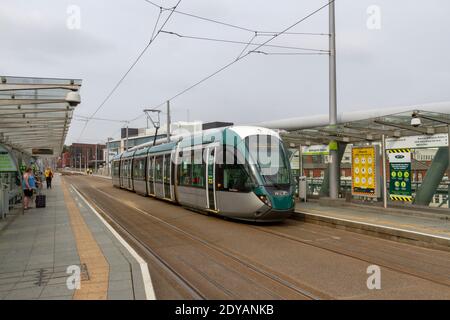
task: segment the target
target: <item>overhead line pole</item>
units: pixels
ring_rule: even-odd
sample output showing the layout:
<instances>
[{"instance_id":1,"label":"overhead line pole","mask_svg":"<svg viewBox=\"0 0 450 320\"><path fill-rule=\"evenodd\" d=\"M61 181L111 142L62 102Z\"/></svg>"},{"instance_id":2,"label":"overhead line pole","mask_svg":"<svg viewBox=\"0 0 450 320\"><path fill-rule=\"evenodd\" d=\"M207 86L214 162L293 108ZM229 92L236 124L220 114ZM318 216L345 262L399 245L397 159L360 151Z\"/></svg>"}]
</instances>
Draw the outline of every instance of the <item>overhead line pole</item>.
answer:
<instances>
[{"instance_id":1,"label":"overhead line pole","mask_svg":"<svg viewBox=\"0 0 450 320\"><path fill-rule=\"evenodd\" d=\"M334 1L329 4L329 76L329 124L332 129L337 125L337 105L336 72L336 63L335 20L335 5ZM336 141L331 141L329 145L330 162L329 165L329 197L336 200L339 196L339 167L338 150L338 145Z\"/></svg>"},{"instance_id":2,"label":"overhead line pole","mask_svg":"<svg viewBox=\"0 0 450 320\"><path fill-rule=\"evenodd\" d=\"M168 99L167 104L167 134L166 132L167 136L167 142L169 142L171 141L170 134L171 116L170 118L170 102Z\"/></svg>"}]
</instances>

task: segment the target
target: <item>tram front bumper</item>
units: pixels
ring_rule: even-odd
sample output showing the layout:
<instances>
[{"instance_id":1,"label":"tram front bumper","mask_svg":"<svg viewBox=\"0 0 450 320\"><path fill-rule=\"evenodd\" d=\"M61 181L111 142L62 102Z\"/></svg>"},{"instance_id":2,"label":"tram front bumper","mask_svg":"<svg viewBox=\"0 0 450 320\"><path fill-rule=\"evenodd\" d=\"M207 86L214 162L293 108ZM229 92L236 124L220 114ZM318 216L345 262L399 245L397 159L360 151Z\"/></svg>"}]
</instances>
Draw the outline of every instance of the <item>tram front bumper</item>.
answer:
<instances>
[{"instance_id":1,"label":"tram front bumper","mask_svg":"<svg viewBox=\"0 0 450 320\"><path fill-rule=\"evenodd\" d=\"M294 208L292 208L288 210L280 210L270 209L266 212L255 218L256 221L267 222L279 222L284 220L288 218L293 214L294 210Z\"/></svg>"}]
</instances>

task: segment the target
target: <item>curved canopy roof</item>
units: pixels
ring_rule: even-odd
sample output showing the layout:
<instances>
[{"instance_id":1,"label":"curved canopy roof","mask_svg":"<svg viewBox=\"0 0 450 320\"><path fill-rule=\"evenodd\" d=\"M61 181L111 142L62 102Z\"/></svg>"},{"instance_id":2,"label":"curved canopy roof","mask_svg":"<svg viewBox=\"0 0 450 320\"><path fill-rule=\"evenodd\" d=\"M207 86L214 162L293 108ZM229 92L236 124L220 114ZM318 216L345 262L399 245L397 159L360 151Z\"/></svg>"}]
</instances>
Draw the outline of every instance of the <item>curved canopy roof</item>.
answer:
<instances>
[{"instance_id":1,"label":"curved canopy roof","mask_svg":"<svg viewBox=\"0 0 450 320\"><path fill-rule=\"evenodd\" d=\"M436 103L384 109L363 110L361 111L339 113L337 125L332 126L328 125L328 115L312 116L308 117L279 120L259 124L269 128L283 130L280 134L285 142L295 145L328 144L331 140L347 143L352 143L376 141L380 141L383 134L387 137L397 138L402 137L420 135L430 135L444 133L448 133L448 129L450 124L450 102ZM411 120L414 116L420 119L420 126L415 126L411 125Z\"/></svg>"},{"instance_id":2,"label":"curved canopy roof","mask_svg":"<svg viewBox=\"0 0 450 320\"><path fill-rule=\"evenodd\" d=\"M39 155L58 156L62 149L71 121L73 112L78 102L78 92L81 86L81 79L38 78L24 77L0 76L0 143L4 144L32 155Z\"/></svg>"}]
</instances>

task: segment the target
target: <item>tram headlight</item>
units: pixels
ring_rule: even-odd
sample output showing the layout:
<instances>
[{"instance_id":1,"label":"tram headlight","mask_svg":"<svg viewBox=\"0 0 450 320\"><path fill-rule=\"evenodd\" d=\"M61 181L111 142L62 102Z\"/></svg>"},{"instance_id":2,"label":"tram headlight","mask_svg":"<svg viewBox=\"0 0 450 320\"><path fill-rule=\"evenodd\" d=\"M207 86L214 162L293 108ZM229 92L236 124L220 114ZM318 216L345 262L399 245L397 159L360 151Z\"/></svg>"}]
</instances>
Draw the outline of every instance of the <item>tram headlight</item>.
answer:
<instances>
[{"instance_id":1,"label":"tram headlight","mask_svg":"<svg viewBox=\"0 0 450 320\"><path fill-rule=\"evenodd\" d=\"M261 201L268 206L271 207L271 203L269 198L265 195L260 195L258 196Z\"/></svg>"}]
</instances>

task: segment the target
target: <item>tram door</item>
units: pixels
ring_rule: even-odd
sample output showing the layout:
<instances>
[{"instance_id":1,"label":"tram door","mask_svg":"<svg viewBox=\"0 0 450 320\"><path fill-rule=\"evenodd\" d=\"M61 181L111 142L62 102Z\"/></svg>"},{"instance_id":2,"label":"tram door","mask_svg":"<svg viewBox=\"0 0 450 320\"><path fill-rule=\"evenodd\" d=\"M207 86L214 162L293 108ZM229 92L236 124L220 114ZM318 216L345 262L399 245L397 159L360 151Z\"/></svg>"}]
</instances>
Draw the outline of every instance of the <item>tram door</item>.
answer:
<instances>
[{"instance_id":1,"label":"tram door","mask_svg":"<svg viewBox=\"0 0 450 320\"><path fill-rule=\"evenodd\" d=\"M207 162L206 169L206 190L207 208L211 210L217 210L216 200L215 185L215 159L216 147L210 147L205 150L207 154L206 157L206 164Z\"/></svg>"},{"instance_id":2,"label":"tram door","mask_svg":"<svg viewBox=\"0 0 450 320\"><path fill-rule=\"evenodd\" d=\"M164 177L163 179L164 183L164 198L170 199L171 197L170 187L171 175L171 155L169 154L165 154L164 157L164 167L163 165Z\"/></svg>"},{"instance_id":3,"label":"tram door","mask_svg":"<svg viewBox=\"0 0 450 320\"><path fill-rule=\"evenodd\" d=\"M148 161L149 165L148 172L148 182L149 186L148 191L149 189L149 194L154 195L155 195L154 186L154 174L155 162L155 158L154 156L150 156Z\"/></svg>"}]
</instances>

